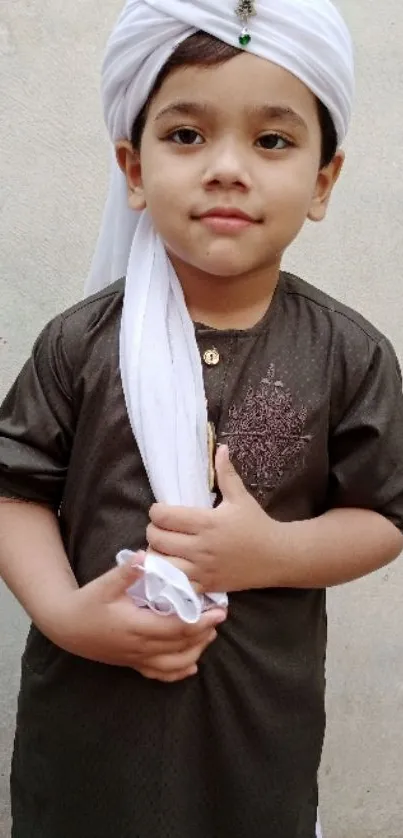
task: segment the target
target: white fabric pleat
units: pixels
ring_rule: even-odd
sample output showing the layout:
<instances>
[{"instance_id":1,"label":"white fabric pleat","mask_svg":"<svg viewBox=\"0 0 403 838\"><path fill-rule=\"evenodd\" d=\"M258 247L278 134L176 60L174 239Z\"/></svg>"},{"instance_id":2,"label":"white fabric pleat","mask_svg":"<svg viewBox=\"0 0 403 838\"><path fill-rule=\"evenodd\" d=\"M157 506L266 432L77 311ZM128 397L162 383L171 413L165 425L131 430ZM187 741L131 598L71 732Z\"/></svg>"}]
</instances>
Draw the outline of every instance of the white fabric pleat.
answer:
<instances>
[{"instance_id":1,"label":"white fabric pleat","mask_svg":"<svg viewBox=\"0 0 403 838\"><path fill-rule=\"evenodd\" d=\"M207 414L201 361L194 334L194 327L187 310L181 286L169 260L162 242L154 232L150 218L146 212L142 216L135 233L127 272L142 276L142 282L128 284L122 318L120 355L122 380L126 403L134 434L155 496L159 501L173 505L205 507L211 506L208 477ZM147 376L138 374L143 368L149 372Z\"/></svg>"}]
</instances>

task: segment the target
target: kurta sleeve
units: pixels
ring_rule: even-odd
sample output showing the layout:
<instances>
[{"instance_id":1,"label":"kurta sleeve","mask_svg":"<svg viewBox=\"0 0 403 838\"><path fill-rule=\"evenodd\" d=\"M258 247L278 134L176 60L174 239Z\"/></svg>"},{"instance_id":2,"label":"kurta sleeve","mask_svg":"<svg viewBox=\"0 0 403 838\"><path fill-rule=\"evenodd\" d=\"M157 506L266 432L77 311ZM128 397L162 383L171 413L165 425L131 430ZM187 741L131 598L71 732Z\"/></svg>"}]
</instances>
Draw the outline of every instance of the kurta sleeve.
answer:
<instances>
[{"instance_id":1,"label":"kurta sleeve","mask_svg":"<svg viewBox=\"0 0 403 838\"><path fill-rule=\"evenodd\" d=\"M31 355L5 399L0 409L0 497L31 501L50 506L57 511L62 498L74 432L73 403L71 382L72 373L63 344L63 320L58 316L45 328L36 342Z\"/></svg>"},{"instance_id":2,"label":"kurta sleeve","mask_svg":"<svg viewBox=\"0 0 403 838\"><path fill-rule=\"evenodd\" d=\"M401 372L394 350L385 338L375 343L359 385L343 415L330 436L329 445L330 472L328 508L343 507L353 507L371 509L383 515L403 531L403 404Z\"/></svg>"}]
</instances>

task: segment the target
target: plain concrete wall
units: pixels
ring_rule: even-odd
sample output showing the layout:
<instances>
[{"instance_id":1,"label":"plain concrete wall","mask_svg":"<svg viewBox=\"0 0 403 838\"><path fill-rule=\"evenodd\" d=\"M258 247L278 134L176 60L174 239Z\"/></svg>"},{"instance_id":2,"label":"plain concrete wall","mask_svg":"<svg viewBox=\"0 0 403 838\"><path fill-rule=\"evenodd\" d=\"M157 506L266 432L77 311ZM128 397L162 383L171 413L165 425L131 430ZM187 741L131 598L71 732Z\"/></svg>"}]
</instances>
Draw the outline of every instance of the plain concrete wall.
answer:
<instances>
[{"instance_id":1,"label":"plain concrete wall","mask_svg":"<svg viewBox=\"0 0 403 838\"><path fill-rule=\"evenodd\" d=\"M58 0L16 0L0 6L0 381L3 394L25 358L38 331L49 317L79 297L95 240L106 181L108 157L98 98L98 70L104 39L121 6L121 0L80 0L79 5ZM403 126L403 66L400 49L403 35L403 5L401 0L343 0L339 4L350 22L357 42L358 90L355 120L347 147L348 161L327 222L320 227L309 227L285 264L364 313L389 335L403 360L401 277ZM398 778L403 776L403 644L401 622L402 566L398 564L374 577L329 594L330 636L328 679L328 736L323 768L322 805L327 838L400 838L403 834L403 801ZM8 836L8 768L19 668L18 657L26 626L25 618L6 592L0 598L0 838Z\"/></svg>"}]
</instances>

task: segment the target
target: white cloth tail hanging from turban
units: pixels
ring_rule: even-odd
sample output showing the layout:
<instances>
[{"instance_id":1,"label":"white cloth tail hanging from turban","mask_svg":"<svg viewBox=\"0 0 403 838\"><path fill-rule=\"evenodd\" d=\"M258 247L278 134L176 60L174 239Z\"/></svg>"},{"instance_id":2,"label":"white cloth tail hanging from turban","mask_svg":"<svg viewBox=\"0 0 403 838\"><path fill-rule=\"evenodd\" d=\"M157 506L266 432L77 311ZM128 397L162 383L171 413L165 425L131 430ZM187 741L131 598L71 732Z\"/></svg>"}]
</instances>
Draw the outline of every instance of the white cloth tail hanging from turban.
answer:
<instances>
[{"instance_id":1,"label":"white cloth tail hanging from turban","mask_svg":"<svg viewBox=\"0 0 403 838\"><path fill-rule=\"evenodd\" d=\"M208 472L207 415L201 361L194 335L194 328L186 307L181 286L169 260L162 242L155 233L148 213L143 213L136 228L128 268L128 275L136 273L145 279L139 283L127 283L122 317L120 341L121 374L127 409L154 495L162 503L179 506L211 507L212 499L209 489ZM184 622L193 623L198 621L203 610L214 605L227 606L227 596L218 594L202 598L196 595L186 576L161 557L149 552L145 559L143 579L129 591L139 606L148 605L161 614L176 613ZM127 551L121 551L117 562L132 561L134 557ZM146 368L150 377L139 376L138 370Z\"/></svg>"}]
</instances>

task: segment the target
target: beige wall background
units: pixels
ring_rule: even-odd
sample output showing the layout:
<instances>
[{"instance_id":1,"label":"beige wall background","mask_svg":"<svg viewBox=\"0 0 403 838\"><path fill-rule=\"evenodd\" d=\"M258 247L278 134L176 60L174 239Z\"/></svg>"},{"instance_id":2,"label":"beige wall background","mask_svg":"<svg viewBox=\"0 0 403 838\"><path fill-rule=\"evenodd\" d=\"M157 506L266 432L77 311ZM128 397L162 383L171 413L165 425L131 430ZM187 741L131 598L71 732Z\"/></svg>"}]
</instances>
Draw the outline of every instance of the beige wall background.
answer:
<instances>
[{"instance_id":1,"label":"beige wall background","mask_svg":"<svg viewBox=\"0 0 403 838\"><path fill-rule=\"evenodd\" d=\"M106 35L121 6L121 0L80 0L80 4L54 0L0 0L0 390L3 395L22 364L40 328L52 315L79 298L96 236L106 183L108 156L98 97L99 64ZM320 227L309 227L287 258L285 265L360 310L392 339L403 362L402 298L403 144L403 5L401 0L340 0L339 4L351 25L357 46L358 86L355 119L347 147L347 164L327 222ZM400 786L403 773L403 698L402 565L397 564L372 578L329 594L330 638L328 670L328 731L322 778L322 811L327 838L403 838L403 797ZM26 629L26 618L5 590L0 591L0 837L9 836L8 773L19 671L19 655Z\"/></svg>"}]
</instances>

